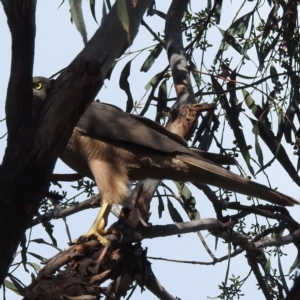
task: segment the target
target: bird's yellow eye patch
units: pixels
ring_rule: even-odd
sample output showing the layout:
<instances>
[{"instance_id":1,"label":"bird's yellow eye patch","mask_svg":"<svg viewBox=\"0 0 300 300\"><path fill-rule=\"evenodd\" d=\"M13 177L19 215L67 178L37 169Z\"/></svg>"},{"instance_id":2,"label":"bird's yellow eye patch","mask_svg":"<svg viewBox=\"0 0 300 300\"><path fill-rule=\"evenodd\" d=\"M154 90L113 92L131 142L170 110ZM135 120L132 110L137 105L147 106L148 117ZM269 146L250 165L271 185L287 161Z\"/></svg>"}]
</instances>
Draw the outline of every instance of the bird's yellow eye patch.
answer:
<instances>
[{"instance_id":1,"label":"bird's yellow eye patch","mask_svg":"<svg viewBox=\"0 0 300 300\"><path fill-rule=\"evenodd\" d=\"M33 88L37 90L41 90L43 86L43 83L40 81L33 83Z\"/></svg>"}]
</instances>

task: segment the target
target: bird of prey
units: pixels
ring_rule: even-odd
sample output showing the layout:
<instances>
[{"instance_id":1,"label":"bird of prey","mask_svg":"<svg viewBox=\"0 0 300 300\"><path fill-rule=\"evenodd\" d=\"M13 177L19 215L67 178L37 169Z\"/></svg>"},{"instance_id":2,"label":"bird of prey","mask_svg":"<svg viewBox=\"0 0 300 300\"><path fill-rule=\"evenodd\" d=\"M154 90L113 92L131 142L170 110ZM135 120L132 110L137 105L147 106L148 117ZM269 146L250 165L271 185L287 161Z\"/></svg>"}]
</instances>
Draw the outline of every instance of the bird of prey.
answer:
<instances>
[{"instance_id":1,"label":"bird of prey","mask_svg":"<svg viewBox=\"0 0 300 300\"><path fill-rule=\"evenodd\" d=\"M204 183L235 192L259 198L278 205L291 206L299 203L295 199L236 174L226 169L209 159L214 159L213 155L193 151L187 148L186 141L179 136L169 131L155 122L143 117L129 114L113 106L97 102L93 102L79 120L66 147L59 157L70 167L82 175L95 180L103 202L100 212L91 228L83 238L95 237L104 244L108 241L102 237L106 223L107 217L112 204L125 204L129 193L128 185L130 180L140 180L148 178L163 180L168 179L184 182ZM51 87L50 81L43 77L33 77L33 96L32 113L36 113Z\"/></svg>"}]
</instances>

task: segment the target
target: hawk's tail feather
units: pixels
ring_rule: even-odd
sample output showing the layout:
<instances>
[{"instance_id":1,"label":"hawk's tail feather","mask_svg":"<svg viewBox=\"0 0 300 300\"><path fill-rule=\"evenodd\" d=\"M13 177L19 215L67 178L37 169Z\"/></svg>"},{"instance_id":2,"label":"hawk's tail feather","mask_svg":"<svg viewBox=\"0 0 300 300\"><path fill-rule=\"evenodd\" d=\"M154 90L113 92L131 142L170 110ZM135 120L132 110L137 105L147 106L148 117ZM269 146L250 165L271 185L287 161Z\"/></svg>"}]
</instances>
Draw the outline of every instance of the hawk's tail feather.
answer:
<instances>
[{"instance_id":1,"label":"hawk's tail feather","mask_svg":"<svg viewBox=\"0 0 300 300\"><path fill-rule=\"evenodd\" d=\"M259 198L270 202L274 204L285 206L292 206L300 202L291 197L271 189L261 184L252 181L247 178L245 178L223 168L213 163L194 157L179 155L177 158L189 165L191 168L191 172L193 175L193 181L197 183L205 183L209 184L225 189L242 194ZM205 180L201 179L205 177Z\"/></svg>"}]
</instances>

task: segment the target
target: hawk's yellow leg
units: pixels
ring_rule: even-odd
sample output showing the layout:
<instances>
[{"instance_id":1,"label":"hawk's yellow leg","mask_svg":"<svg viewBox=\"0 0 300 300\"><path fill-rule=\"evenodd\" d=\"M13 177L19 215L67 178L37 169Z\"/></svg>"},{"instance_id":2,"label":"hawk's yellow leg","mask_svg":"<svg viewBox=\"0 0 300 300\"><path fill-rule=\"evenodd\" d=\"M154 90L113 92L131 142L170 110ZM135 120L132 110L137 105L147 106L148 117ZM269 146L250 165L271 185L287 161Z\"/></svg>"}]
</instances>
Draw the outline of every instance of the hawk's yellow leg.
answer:
<instances>
[{"instance_id":1,"label":"hawk's yellow leg","mask_svg":"<svg viewBox=\"0 0 300 300\"><path fill-rule=\"evenodd\" d=\"M110 213L112 205L106 202L103 202L100 211L97 216L92 226L87 233L81 236L78 240L74 241L75 243L78 242L85 241L89 240L93 238L98 238L96 239L105 246L108 242L109 241L102 236L106 235L106 230L104 229L107 223L108 215Z\"/></svg>"}]
</instances>

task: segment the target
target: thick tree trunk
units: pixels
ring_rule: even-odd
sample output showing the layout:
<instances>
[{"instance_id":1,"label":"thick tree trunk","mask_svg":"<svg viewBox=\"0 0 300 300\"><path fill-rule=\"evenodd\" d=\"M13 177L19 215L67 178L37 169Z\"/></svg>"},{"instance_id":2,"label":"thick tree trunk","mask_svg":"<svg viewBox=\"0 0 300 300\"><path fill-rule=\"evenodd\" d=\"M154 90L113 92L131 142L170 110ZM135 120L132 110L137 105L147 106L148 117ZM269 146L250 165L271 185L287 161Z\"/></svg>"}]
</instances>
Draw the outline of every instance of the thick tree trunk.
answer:
<instances>
[{"instance_id":1,"label":"thick tree trunk","mask_svg":"<svg viewBox=\"0 0 300 300\"><path fill-rule=\"evenodd\" d=\"M20 240L35 213L38 209L40 200L47 190L51 174L58 156L61 150L67 142L75 125L86 108L94 99L102 85L103 79L115 60L125 51L136 35L143 15L152 0L133 1L129 0L118 1L104 19L101 26L83 50L63 72L57 80L50 94L47 98L40 113L33 121L29 121L30 103L26 93L25 114L26 118L16 124L14 123L23 112L14 110L17 106L13 105L11 109L7 110L8 120L12 120L11 125L14 130L13 136L9 131L9 142L0 172L1 185L0 190L0 282L2 284ZM22 71L17 69L15 61L21 53L13 51L11 74L9 86L13 86L17 73ZM9 23L13 22L16 6L9 5L12 1L2 0ZM32 88L31 79L32 61L30 71L28 66L23 66L27 71L24 81L24 90L28 93ZM15 97L18 97L16 105L21 104L22 96L11 89L12 93L8 93L6 106L11 107L10 103L15 103ZM119 18L118 7L121 3L127 10L130 23L126 25ZM23 14L28 14L26 20L34 20L34 8L24 9L29 1L22 0L24 7L20 5L20 9ZM26 50L33 58L33 49L30 44ZM34 21L30 32L34 35ZM12 35L16 34L11 29ZM118 36L117 44L115 37Z\"/></svg>"}]
</instances>

